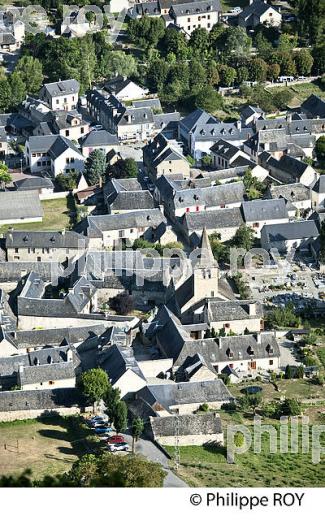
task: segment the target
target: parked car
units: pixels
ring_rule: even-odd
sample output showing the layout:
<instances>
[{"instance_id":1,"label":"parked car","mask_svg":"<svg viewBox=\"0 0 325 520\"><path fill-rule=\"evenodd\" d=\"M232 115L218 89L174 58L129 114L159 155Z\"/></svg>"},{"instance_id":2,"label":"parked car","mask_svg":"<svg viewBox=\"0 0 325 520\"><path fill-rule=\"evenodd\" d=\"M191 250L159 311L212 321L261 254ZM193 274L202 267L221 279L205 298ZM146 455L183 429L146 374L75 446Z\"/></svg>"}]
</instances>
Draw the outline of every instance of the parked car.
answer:
<instances>
[{"instance_id":1,"label":"parked car","mask_svg":"<svg viewBox=\"0 0 325 520\"><path fill-rule=\"evenodd\" d=\"M87 424L91 425L97 422L103 422L107 420L107 416L102 416L99 415L92 417L86 420Z\"/></svg>"},{"instance_id":2,"label":"parked car","mask_svg":"<svg viewBox=\"0 0 325 520\"><path fill-rule=\"evenodd\" d=\"M237 6L238 7L234 7L231 11L231 13L238 14L242 12L242 9L241 8Z\"/></svg>"},{"instance_id":3,"label":"parked car","mask_svg":"<svg viewBox=\"0 0 325 520\"><path fill-rule=\"evenodd\" d=\"M95 428L95 433L98 434L105 434L110 432L113 431L111 427L107 426L100 426Z\"/></svg>"},{"instance_id":4,"label":"parked car","mask_svg":"<svg viewBox=\"0 0 325 520\"><path fill-rule=\"evenodd\" d=\"M125 443L125 438L121 435L114 435L110 437L109 437L107 442L110 444L116 444Z\"/></svg>"},{"instance_id":5,"label":"parked car","mask_svg":"<svg viewBox=\"0 0 325 520\"><path fill-rule=\"evenodd\" d=\"M107 448L110 452L123 451L128 451L129 449L129 445L125 442L123 443L113 444L109 444L107 447Z\"/></svg>"}]
</instances>

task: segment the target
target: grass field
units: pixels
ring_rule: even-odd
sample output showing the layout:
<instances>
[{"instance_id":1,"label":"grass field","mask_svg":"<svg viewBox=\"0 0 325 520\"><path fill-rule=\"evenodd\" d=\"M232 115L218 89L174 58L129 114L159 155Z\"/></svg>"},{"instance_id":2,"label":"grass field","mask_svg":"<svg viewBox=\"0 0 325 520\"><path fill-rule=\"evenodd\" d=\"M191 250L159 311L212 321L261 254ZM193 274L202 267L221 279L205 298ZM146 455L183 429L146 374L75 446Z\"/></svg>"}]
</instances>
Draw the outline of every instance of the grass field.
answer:
<instances>
[{"instance_id":1,"label":"grass field","mask_svg":"<svg viewBox=\"0 0 325 520\"><path fill-rule=\"evenodd\" d=\"M293 98L290 103L290 107L294 108L300 106L302 102L306 100L309 96L313 94L325 97L324 96L324 89L317 81L312 83L307 83L288 86L270 87L266 89L273 93L279 91L288 90L293 93Z\"/></svg>"},{"instance_id":2,"label":"grass field","mask_svg":"<svg viewBox=\"0 0 325 520\"><path fill-rule=\"evenodd\" d=\"M42 222L8 225L0 227L0 233L5 233L9 227L14 227L15 230L45 231L57 230L61 230L64 228L69 228L70 224L70 210L68 206L67 198L60 199L42 201L42 206L44 210L44 216Z\"/></svg>"},{"instance_id":3,"label":"grass field","mask_svg":"<svg viewBox=\"0 0 325 520\"><path fill-rule=\"evenodd\" d=\"M16 421L12 423L0 423L0 475L18 474L29 467L32 471L33 478L39 478L45 475L54 475L68 471L79 456L87 451L89 446L86 440L89 430L84 429L73 419L55 417L42 420Z\"/></svg>"},{"instance_id":4,"label":"grass field","mask_svg":"<svg viewBox=\"0 0 325 520\"><path fill-rule=\"evenodd\" d=\"M320 463L312 464L311 453L305 454L301 453L280 453L279 446L276 453L270 453L269 444L269 436L264 434L262 438L262 446L261 453L256 453L250 448L246 453L235 456L235 464L228 464L226 460L226 451L224 447L202 446L194 446L180 447L180 465L178 473L189 485L197 487L256 487L263 486L285 487L289 486L306 487L313 487L322 486L325 481L325 460L324 455ZM173 458L174 448L168 446L167 450ZM301 446L301 431L299 437L299 446Z\"/></svg>"},{"instance_id":5,"label":"grass field","mask_svg":"<svg viewBox=\"0 0 325 520\"><path fill-rule=\"evenodd\" d=\"M282 397L295 398L299 400L316 398L325 399L325 388L314 384L307 380L286 380L285 379L276 381L279 390L278 392L271 383L255 383L262 388L262 395L263 401L278 400ZM249 385L245 383L243 384L238 384L230 386L230 392L236 397L243 396L242 390Z\"/></svg>"}]
</instances>

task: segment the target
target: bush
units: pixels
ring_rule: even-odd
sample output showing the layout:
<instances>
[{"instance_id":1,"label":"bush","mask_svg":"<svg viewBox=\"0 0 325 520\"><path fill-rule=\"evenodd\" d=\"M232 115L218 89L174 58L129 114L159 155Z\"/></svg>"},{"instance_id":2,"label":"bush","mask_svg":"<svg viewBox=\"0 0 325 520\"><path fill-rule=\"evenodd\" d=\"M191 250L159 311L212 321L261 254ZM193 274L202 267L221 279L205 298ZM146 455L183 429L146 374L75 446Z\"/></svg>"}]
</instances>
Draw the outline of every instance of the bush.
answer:
<instances>
[{"instance_id":1,"label":"bush","mask_svg":"<svg viewBox=\"0 0 325 520\"><path fill-rule=\"evenodd\" d=\"M199 411L206 412L210 411L209 410L209 405L206 403L204 403L199 406Z\"/></svg>"},{"instance_id":2,"label":"bush","mask_svg":"<svg viewBox=\"0 0 325 520\"><path fill-rule=\"evenodd\" d=\"M113 298L112 299L110 303L112 309L118 314L123 316L127 315L134 310L134 304L133 299L130 295L126 293L122 293Z\"/></svg>"}]
</instances>

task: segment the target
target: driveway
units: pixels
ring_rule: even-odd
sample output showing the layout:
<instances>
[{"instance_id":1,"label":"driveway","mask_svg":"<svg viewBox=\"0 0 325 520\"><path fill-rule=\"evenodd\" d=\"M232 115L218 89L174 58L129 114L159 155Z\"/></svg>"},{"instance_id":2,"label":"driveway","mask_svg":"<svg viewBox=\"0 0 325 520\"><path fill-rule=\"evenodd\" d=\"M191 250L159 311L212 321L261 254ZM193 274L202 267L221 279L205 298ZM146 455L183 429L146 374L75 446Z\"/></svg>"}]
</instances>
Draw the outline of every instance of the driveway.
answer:
<instances>
[{"instance_id":1,"label":"driveway","mask_svg":"<svg viewBox=\"0 0 325 520\"><path fill-rule=\"evenodd\" d=\"M167 472L164 482L164 487L188 487L188 485L173 473L169 468L169 460L165 454L152 442L149 440L141 438L136 444L135 449L136 454L142 455L150 460L161 464ZM123 434L130 446L132 446L132 437L127 434Z\"/></svg>"},{"instance_id":2,"label":"driveway","mask_svg":"<svg viewBox=\"0 0 325 520\"><path fill-rule=\"evenodd\" d=\"M287 340L285 340L279 343L280 353L280 367L284 369L287 365L294 366L299 366L301 363L297 361L295 354L296 350L295 346L295 342Z\"/></svg>"}]
</instances>

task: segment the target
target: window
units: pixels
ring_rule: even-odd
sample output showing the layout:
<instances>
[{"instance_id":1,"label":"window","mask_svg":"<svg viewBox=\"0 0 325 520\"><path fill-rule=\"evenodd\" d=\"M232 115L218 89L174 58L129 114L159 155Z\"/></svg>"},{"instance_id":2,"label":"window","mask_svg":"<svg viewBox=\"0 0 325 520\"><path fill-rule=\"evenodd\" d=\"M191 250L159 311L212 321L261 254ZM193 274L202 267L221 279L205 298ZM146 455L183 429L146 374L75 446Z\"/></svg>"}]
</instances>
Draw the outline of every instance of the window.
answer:
<instances>
[{"instance_id":1,"label":"window","mask_svg":"<svg viewBox=\"0 0 325 520\"><path fill-rule=\"evenodd\" d=\"M273 364L273 360L269 360L269 365L272 366Z\"/></svg>"},{"instance_id":2,"label":"window","mask_svg":"<svg viewBox=\"0 0 325 520\"><path fill-rule=\"evenodd\" d=\"M68 137L70 133L69 130L65 130L65 136Z\"/></svg>"},{"instance_id":3,"label":"window","mask_svg":"<svg viewBox=\"0 0 325 520\"><path fill-rule=\"evenodd\" d=\"M253 228L259 228L259 223L254 223L253 226Z\"/></svg>"},{"instance_id":4,"label":"window","mask_svg":"<svg viewBox=\"0 0 325 520\"><path fill-rule=\"evenodd\" d=\"M59 99L56 99L56 104L59 104Z\"/></svg>"},{"instance_id":5,"label":"window","mask_svg":"<svg viewBox=\"0 0 325 520\"><path fill-rule=\"evenodd\" d=\"M54 381L51 380L51 382L50 380L48 384L50 385L54 385Z\"/></svg>"},{"instance_id":6,"label":"window","mask_svg":"<svg viewBox=\"0 0 325 520\"><path fill-rule=\"evenodd\" d=\"M84 127L81 127L80 131L82 135L83 133L84 135Z\"/></svg>"},{"instance_id":7,"label":"window","mask_svg":"<svg viewBox=\"0 0 325 520\"><path fill-rule=\"evenodd\" d=\"M15 253L19 253L19 249L17 248L15 248Z\"/></svg>"}]
</instances>

